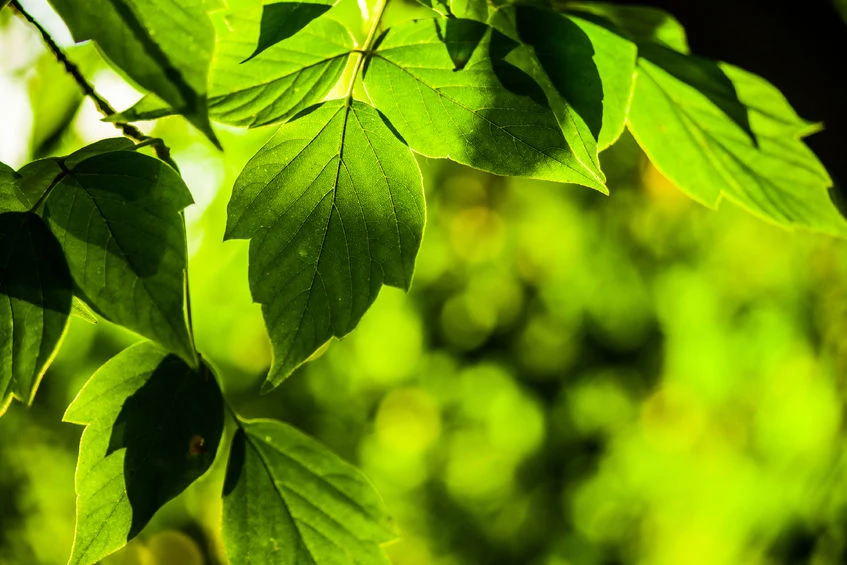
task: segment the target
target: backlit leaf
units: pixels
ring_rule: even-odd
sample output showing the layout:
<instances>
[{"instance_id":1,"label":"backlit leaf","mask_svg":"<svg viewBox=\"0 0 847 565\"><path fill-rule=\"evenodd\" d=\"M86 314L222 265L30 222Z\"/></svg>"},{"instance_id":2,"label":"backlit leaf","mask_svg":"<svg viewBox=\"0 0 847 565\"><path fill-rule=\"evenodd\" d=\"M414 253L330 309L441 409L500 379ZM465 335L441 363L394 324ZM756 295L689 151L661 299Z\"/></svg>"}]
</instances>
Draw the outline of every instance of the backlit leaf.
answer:
<instances>
[{"instance_id":1,"label":"backlit leaf","mask_svg":"<svg viewBox=\"0 0 847 565\"><path fill-rule=\"evenodd\" d=\"M815 127L797 116L777 89L762 79L735 67L681 54L659 46L642 46L637 83L629 115L629 126L634 136L659 170L693 198L712 208L724 197L775 223L788 227L797 226L833 234L847 234L847 225L830 200L827 189L832 183L825 169L800 138Z\"/></svg>"},{"instance_id":2,"label":"backlit leaf","mask_svg":"<svg viewBox=\"0 0 847 565\"><path fill-rule=\"evenodd\" d=\"M364 476L318 443L290 426L274 421L244 421L233 442L224 489L224 543L231 562L258 565L297 564L324 565L389 565L380 544L395 538L395 529L379 496Z\"/></svg>"},{"instance_id":3,"label":"backlit leaf","mask_svg":"<svg viewBox=\"0 0 847 565\"><path fill-rule=\"evenodd\" d=\"M208 77L215 41L214 29L203 0L88 0L81 2L74 0L49 0L69 27L76 41L94 40L110 60L141 86L157 94L178 112L183 114L215 143L217 142L208 120L206 100Z\"/></svg>"},{"instance_id":4,"label":"backlit leaf","mask_svg":"<svg viewBox=\"0 0 847 565\"><path fill-rule=\"evenodd\" d=\"M258 31L260 13L257 8L230 14L220 21L218 51L212 66L209 107L210 116L218 121L234 125L256 127L288 119L299 111L322 100L337 82L343 72L349 52L354 46L352 36L343 25L332 19L322 18L313 22L294 37L275 45L249 61L243 62L253 47L253 39ZM112 118L131 121L157 118L174 113L166 104L154 96L147 96L131 108Z\"/></svg>"},{"instance_id":5,"label":"backlit leaf","mask_svg":"<svg viewBox=\"0 0 847 565\"><path fill-rule=\"evenodd\" d=\"M422 233L425 213L421 175L414 157L375 109L363 103L337 100L322 104L301 117L283 126L246 166L236 182L229 208L227 238L250 238L250 284L254 300L260 302L273 346L274 360L265 388L276 386L332 336L340 337L351 331L377 295L382 284L408 289Z\"/></svg>"},{"instance_id":6,"label":"backlit leaf","mask_svg":"<svg viewBox=\"0 0 847 565\"><path fill-rule=\"evenodd\" d=\"M117 151L88 157L77 164L72 155L65 162L66 171L47 198L45 205L45 219L63 247L79 296L103 317L157 341L193 363L194 355L183 312L184 292L184 276L187 260L184 226L180 211L192 202L190 194L178 174L159 160L132 151Z\"/></svg>"},{"instance_id":7,"label":"backlit leaf","mask_svg":"<svg viewBox=\"0 0 847 565\"><path fill-rule=\"evenodd\" d=\"M19 184L19 175L10 167L0 161L0 212L17 211L27 211L27 207L24 201Z\"/></svg>"},{"instance_id":8,"label":"backlit leaf","mask_svg":"<svg viewBox=\"0 0 847 565\"><path fill-rule=\"evenodd\" d=\"M0 361L0 415L4 412L13 396L25 404L31 402L42 376L52 360L65 332L71 305L73 287L71 277L60 246L41 218L31 213L10 212L0 214Z\"/></svg>"},{"instance_id":9,"label":"backlit leaf","mask_svg":"<svg viewBox=\"0 0 847 565\"><path fill-rule=\"evenodd\" d=\"M506 54L499 51L510 39L488 32L465 68L457 71L451 52L451 42L462 42L477 35L483 24L470 20L435 19L411 22L387 30L366 70L365 86L370 97L414 150L429 157L446 158L497 174L533 177L548 180L579 183L605 192L602 174L591 160L596 157L596 144L586 129L585 136L569 145L554 115L546 105L545 94L533 79L522 70L503 61Z\"/></svg>"},{"instance_id":10,"label":"backlit leaf","mask_svg":"<svg viewBox=\"0 0 847 565\"><path fill-rule=\"evenodd\" d=\"M689 49L685 29L672 15L660 9L648 6L623 6L600 2L568 2L566 7L569 11L584 15L600 23L604 22L625 35L637 43L655 43L683 53L689 53Z\"/></svg>"},{"instance_id":11,"label":"backlit leaf","mask_svg":"<svg viewBox=\"0 0 847 565\"><path fill-rule=\"evenodd\" d=\"M323 14L331 8L334 2L323 3L315 2L276 2L263 5L259 40L256 48L249 58L255 57L270 47L293 36L312 21Z\"/></svg>"},{"instance_id":12,"label":"backlit leaf","mask_svg":"<svg viewBox=\"0 0 847 565\"><path fill-rule=\"evenodd\" d=\"M76 532L70 565L90 565L121 547L138 534L161 506L179 494L208 470L214 460L223 429L223 398L211 370L204 364L195 369L151 342L144 342L126 349L102 366L85 385L65 414L65 421L86 425L81 441L76 472L77 511Z\"/></svg>"}]
</instances>

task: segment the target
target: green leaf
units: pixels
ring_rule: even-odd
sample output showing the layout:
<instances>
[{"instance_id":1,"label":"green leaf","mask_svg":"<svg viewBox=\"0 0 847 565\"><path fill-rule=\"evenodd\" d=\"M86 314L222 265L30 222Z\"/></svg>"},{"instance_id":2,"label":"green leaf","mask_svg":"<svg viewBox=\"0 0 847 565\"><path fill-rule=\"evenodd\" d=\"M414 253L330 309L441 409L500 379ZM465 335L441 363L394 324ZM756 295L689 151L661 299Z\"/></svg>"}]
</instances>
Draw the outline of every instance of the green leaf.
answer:
<instances>
[{"instance_id":1,"label":"green leaf","mask_svg":"<svg viewBox=\"0 0 847 565\"><path fill-rule=\"evenodd\" d=\"M75 480L77 496L76 530L70 565L86 565L94 563L121 547L138 534L160 507L179 494L208 470L215 457L223 429L223 398L211 370L205 364L194 370L180 359L150 342L143 342L124 350L105 364L90 378L66 412L64 420L86 426L81 439Z\"/></svg>"},{"instance_id":2,"label":"green leaf","mask_svg":"<svg viewBox=\"0 0 847 565\"><path fill-rule=\"evenodd\" d=\"M71 305L73 284L61 248L40 217L29 213L9 212L0 214L0 361L0 415L4 412L12 396L27 404L31 402L41 379L52 360L65 333Z\"/></svg>"},{"instance_id":3,"label":"green leaf","mask_svg":"<svg viewBox=\"0 0 847 565\"><path fill-rule=\"evenodd\" d=\"M568 2L567 7L568 11L575 12L610 26L639 44L652 43L660 45L685 54L690 52L684 27L671 15L661 9L645 6L622 6L599 2Z\"/></svg>"},{"instance_id":4,"label":"green leaf","mask_svg":"<svg viewBox=\"0 0 847 565\"><path fill-rule=\"evenodd\" d=\"M155 93L207 135L213 143L218 144L208 120L206 98L208 77L215 41L214 29L203 0L89 0L82 2L75 0L49 0L69 27L76 41L94 40L109 59L138 84Z\"/></svg>"},{"instance_id":5,"label":"green leaf","mask_svg":"<svg viewBox=\"0 0 847 565\"><path fill-rule=\"evenodd\" d=\"M635 84L637 48L634 43L604 27L582 18L569 17L570 21L577 25L587 37L593 49L593 57L602 87L602 125L597 137L598 147L601 151L616 142L625 128L630 102ZM563 43L553 37L553 47L549 52L554 58L558 55L562 57L561 67L566 71L580 68L577 62L570 66L566 63L574 53L566 46L562 49L557 47ZM564 75L559 83L564 85L563 94L567 99L576 100L581 93L572 91L578 91L579 79L564 80Z\"/></svg>"},{"instance_id":6,"label":"green leaf","mask_svg":"<svg viewBox=\"0 0 847 565\"><path fill-rule=\"evenodd\" d=\"M97 324L98 320L95 312L86 304L77 297L74 296L71 309L71 314L91 324Z\"/></svg>"},{"instance_id":7,"label":"green leaf","mask_svg":"<svg viewBox=\"0 0 847 565\"><path fill-rule=\"evenodd\" d=\"M19 184L19 175L10 167L0 161L0 212L19 211L26 211L28 208L23 198Z\"/></svg>"},{"instance_id":8,"label":"green leaf","mask_svg":"<svg viewBox=\"0 0 847 565\"><path fill-rule=\"evenodd\" d=\"M847 235L847 225L830 200L827 189L832 183L825 169L800 138L815 127L799 118L778 90L761 78L734 67L680 54L662 47L644 46L629 117L629 126L635 138L659 170L694 199L714 208L723 196L760 216L785 227L797 226L833 234Z\"/></svg>"},{"instance_id":9,"label":"green leaf","mask_svg":"<svg viewBox=\"0 0 847 565\"><path fill-rule=\"evenodd\" d=\"M637 50L635 44L601 26L585 20L530 6L517 6L498 10L492 19L492 24L508 36L524 43L506 56L506 61L512 63L530 75L542 87L567 139L580 140L586 151L580 156L599 171L598 150L606 148L618 138L624 129L628 107L633 89ZM588 141L588 137L599 141L596 147ZM578 141L570 144L579 149Z\"/></svg>"},{"instance_id":10,"label":"green leaf","mask_svg":"<svg viewBox=\"0 0 847 565\"><path fill-rule=\"evenodd\" d=\"M375 109L363 103L334 100L323 104L297 119L284 125L245 167L236 182L230 204L226 238L250 238L250 283L254 301L260 302L273 346L274 360L265 388L275 387L331 337L340 337L351 331L378 294L381 284L409 288L425 219L425 208L421 175L412 153L398 138Z\"/></svg>"},{"instance_id":11,"label":"green leaf","mask_svg":"<svg viewBox=\"0 0 847 565\"><path fill-rule=\"evenodd\" d=\"M293 36L312 21L322 15L333 6L334 2L323 3L280 2L263 5L259 39L257 47L247 60L252 59L270 47Z\"/></svg>"},{"instance_id":12,"label":"green leaf","mask_svg":"<svg viewBox=\"0 0 847 565\"><path fill-rule=\"evenodd\" d=\"M375 104L389 119L412 149L428 157L447 158L480 169L502 175L523 176L562 182L574 182L605 192L602 174L591 160L592 153L596 159L596 145L589 134L568 144L554 115L547 107L544 92L525 72L503 60L510 47L503 48L510 40L499 34L488 32L463 70L456 72L450 43L464 41L475 36L483 24L470 20L437 19L415 21L389 29L383 37L365 72L365 88Z\"/></svg>"},{"instance_id":13,"label":"green leaf","mask_svg":"<svg viewBox=\"0 0 847 565\"><path fill-rule=\"evenodd\" d=\"M223 529L224 543L231 562L258 565L295 564L326 565L389 565L388 560L379 544L390 541L396 536L395 527L376 491L359 471L330 452L322 445L291 427L276 421L243 421L233 441L223 493L224 516Z\"/></svg>"},{"instance_id":14,"label":"green leaf","mask_svg":"<svg viewBox=\"0 0 847 565\"><path fill-rule=\"evenodd\" d=\"M65 169L73 166L90 157L114 151L132 150L136 147L133 142L125 138L110 138L95 142L63 158L57 158L53 157L30 162L18 171L17 176L19 198L26 210L35 206L55 185L65 174Z\"/></svg>"},{"instance_id":15,"label":"green leaf","mask_svg":"<svg viewBox=\"0 0 847 565\"><path fill-rule=\"evenodd\" d=\"M227 16L219 28L218 51L212 67L209 108L210 115L215 120L234 125L256 127L286 120L301 110L322 100L338 81L344 70L347 58L354 45L351 33L339 22L326 18L317 19L295 36L268 49L257 57L242 63L252 48L252 39L258 31L260 11L256 10L244 10ZM153 96L147 96L131 108L112 118L116 120L134 121L159 118L174 112L165 103Z\"/></svg>"},{"instance_id":16,"label":"green leaf","mask_svg":"<svg viewBox=\"0 0 847 565\"><path fill-rule=\"evenodd\" d=\"M45 201L45 218L64 249L80 297L105 318L155 340L192 363L196 362L184 315L184 275L187 259L184 225L180 211L193 201L179 174L157 159L129 151L116 151L87 158L78 163L73 155L64 161L66 170Z\"/></svg>"}]
</instances>

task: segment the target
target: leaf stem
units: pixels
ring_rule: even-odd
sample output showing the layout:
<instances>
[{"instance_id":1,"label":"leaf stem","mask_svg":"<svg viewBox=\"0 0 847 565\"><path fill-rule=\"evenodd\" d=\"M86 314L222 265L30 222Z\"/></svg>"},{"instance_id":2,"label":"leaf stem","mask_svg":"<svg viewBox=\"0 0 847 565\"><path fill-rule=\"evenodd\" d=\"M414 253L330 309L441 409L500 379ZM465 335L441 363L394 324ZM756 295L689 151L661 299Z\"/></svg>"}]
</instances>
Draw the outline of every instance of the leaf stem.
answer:
<instances>
[{"instance_id":1,"label":"leaf stem","mask_svg":"<svg viewBox=\"0 0 847 565\"><path fill-rule=\"evenodd\" d=\"M10 7L30 24L37 29L48 49L63 66L79 87L85 96L91 98L99 112L105 117L109 117L117 113L113 107L101 96L87 80L75 64L71 62L46 29L15 0L11 0ZM152 145L158 158L178 171L178 167L170 156L170 150L163 140L145 135L135 127L125 122L114 122L114 126L122 131L124 136L144 145Z\"/></svg>"},{"instance_id":2,"label":"leaf stem","mask_svg":"<svg viewBox=\"0 0 847 565\"><path fill-rule=\"evenodd\" d=\"M346 98L350 101L352 97L354 86L364 63L367 57L370 56L376 37L389 0L376 0L376 8L374 17L362 48L351 51L351 56L357 56L353 74L347 89Z\"/></svg>"}]
</instances>

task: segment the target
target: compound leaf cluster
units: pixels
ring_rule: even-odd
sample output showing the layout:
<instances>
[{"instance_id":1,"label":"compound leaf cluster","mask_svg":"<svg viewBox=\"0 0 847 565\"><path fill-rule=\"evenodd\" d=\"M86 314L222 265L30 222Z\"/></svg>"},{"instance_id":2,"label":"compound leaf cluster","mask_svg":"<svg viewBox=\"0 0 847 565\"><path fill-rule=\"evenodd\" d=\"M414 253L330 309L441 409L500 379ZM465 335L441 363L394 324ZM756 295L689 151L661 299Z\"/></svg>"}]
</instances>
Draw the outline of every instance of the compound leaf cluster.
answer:
<instances>
[{"instance_id":1,"label":"compound leaf cluster","mask_svg":"<svg viewBox=\"0 0 847 565\"><path fill-rule=\"evenodd\" d=\"M77 40L92 40L119 72L148 93L137 104L118 114L103 106L109 120L121 123L181 114L217 145L212 121L246 128L275 125L278 129L241 171L229 202L226 237L250 240L249 284L254 300L261 304L274 356L261 391L274 389L327 342L351 332L385 285L409 289L426 219L423 179L415 156L447 159L495 174L577 184L609 194L599 155L628 129L657 168L693 199L712 208L725 198L774 223L845 236L847 225L828 197L832 179L801 139L818 128L798 116L777 89L754 74L691 54L682 25L661 10L587 2L550 3L473 0L420 0L418 19L392 22L381 0L364 10L367 32L337 17L336 1L282 2L255 0L50 0ZM126 139L108 139L66 156L37 160L16 171L0 163L0 409L15 399L29 403L58 349L72 313L94 322L100 316L149 339L120 353L93 375L66 413L65 419L84 426L76 477L78 504L72 565L92 565L139 534L159 508L205 474L223 445L229 465L222 489L224 542L234 564L386 564L382 546L396 531L379 496L361 474L313 440L279 421L241 419L230 406L236 431L230 440L223 435L227 403L216 375L195 349L187 303L187 250L183 211L193 200L178 171Z\"/></svg>"}]
</instances>

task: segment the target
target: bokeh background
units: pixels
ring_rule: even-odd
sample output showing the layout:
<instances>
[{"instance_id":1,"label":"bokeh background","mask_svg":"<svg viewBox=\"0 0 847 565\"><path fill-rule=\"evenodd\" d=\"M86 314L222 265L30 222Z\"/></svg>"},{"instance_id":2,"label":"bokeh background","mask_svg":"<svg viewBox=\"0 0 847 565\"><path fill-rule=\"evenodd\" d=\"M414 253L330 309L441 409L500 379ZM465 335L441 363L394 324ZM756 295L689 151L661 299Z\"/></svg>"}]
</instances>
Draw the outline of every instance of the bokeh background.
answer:
<instances>
[{"instance_id":1,"label":"bokeh background","mask_svg":"<svg viewBox=\"0 0 847 565\"><path fill-rule=\"evenodd\" d=\"M226 202L239 170L273 130L219 130L225 153L219 153L176 117L145 129L168 141L197 203L188 210L191 290L198 346L218 368L227 394L243 415L281 418L312 434L371 477L398 523L403 537L387 548L393 565L825 565L847 563L847 469L845 419L847 357L847 244L827 237L777 229L726 203L716 212L692 203L651 167L629 136L601 155L612 197L577 187L491 176L449 163L422 160L429 217L411 293L386 288L351 336L332 344L270 396L256 395L271 357L259 309L248 296L246 242L222 242ZM31 408L15 403L0 421L0 565L64 565L72 545L74 513L73 474L81 427L61 423L62 413L94 369L138 338L101 320L95 324L77 317ZM63 154L95 140L116 135L43 49L36 34L5 10L0 17L0 160L16 168L35 157ZM219 460L210 474L164 508L138 539L102 563L109 565L217 565L226 563L220 540L220 490L225 461ZM68 51L101 92L118 107L127 107L139 94L108 68L89 45ZM65 46L72 42L44 2L24 3Z\"/></svg>"}]
</instances>

